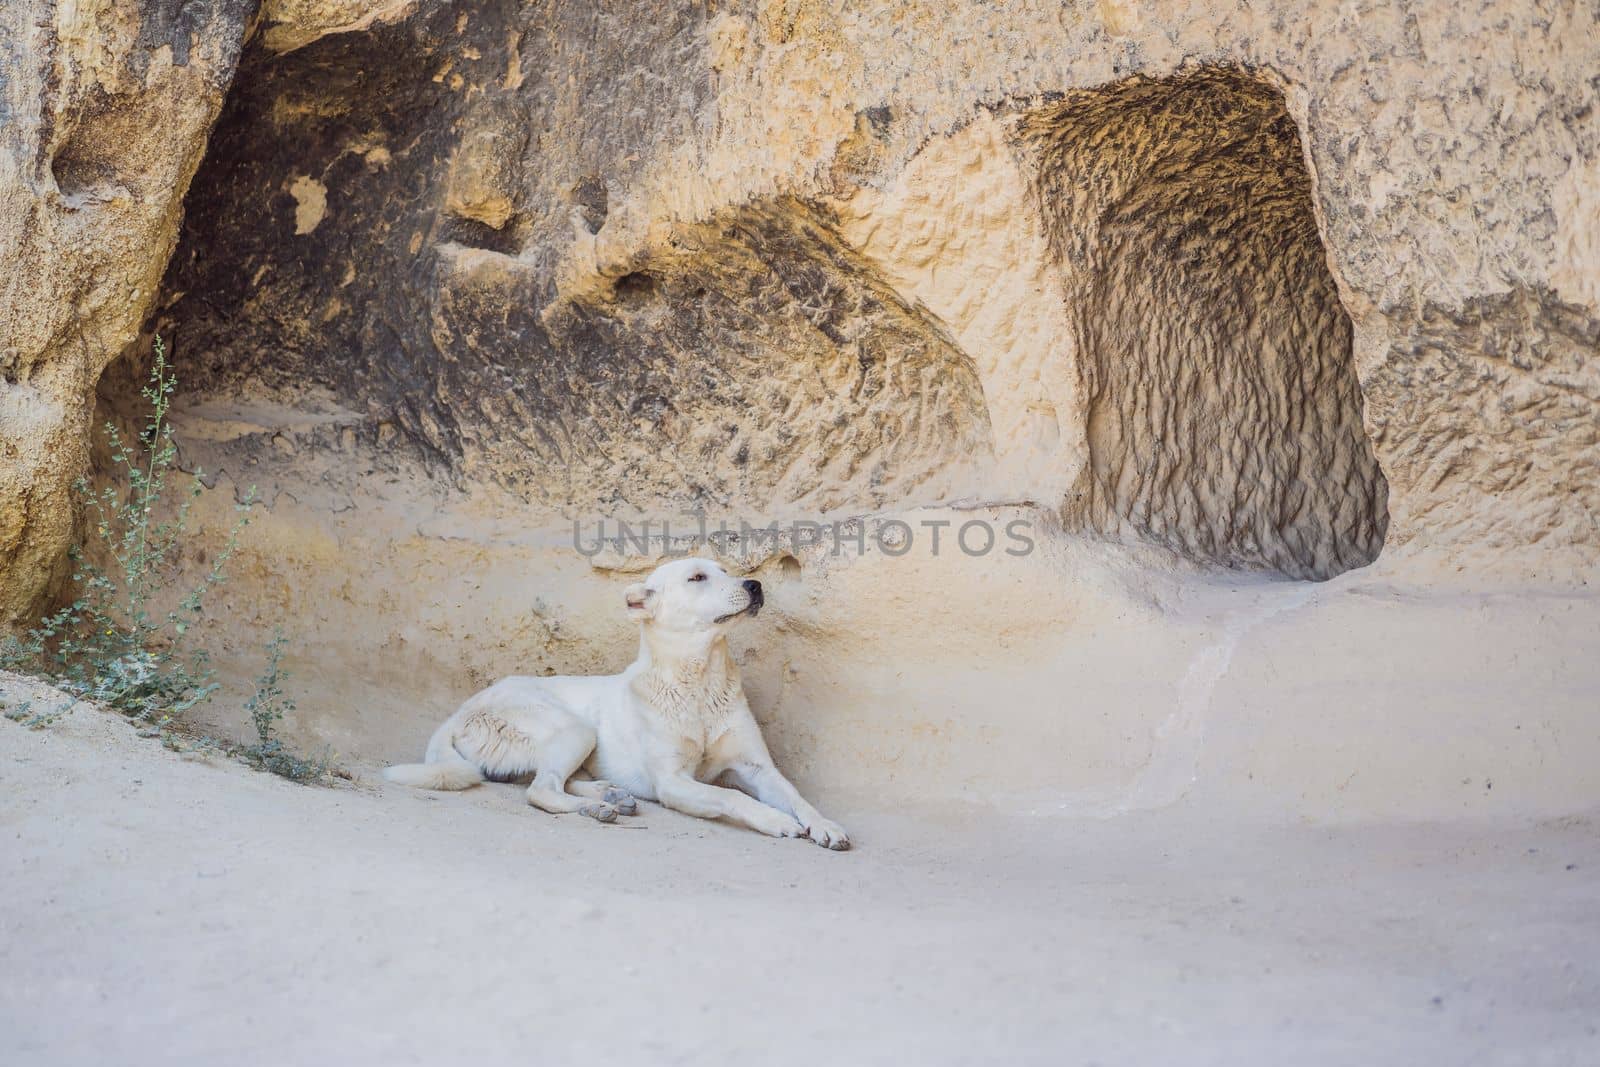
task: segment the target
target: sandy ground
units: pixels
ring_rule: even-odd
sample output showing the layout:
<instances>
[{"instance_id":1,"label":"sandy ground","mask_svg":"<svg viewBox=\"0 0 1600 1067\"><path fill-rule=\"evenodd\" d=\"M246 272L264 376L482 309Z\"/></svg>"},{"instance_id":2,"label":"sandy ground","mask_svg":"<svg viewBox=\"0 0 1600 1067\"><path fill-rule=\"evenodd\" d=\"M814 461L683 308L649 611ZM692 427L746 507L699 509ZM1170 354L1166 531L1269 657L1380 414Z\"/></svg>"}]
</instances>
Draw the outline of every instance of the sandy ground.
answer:
<instances>
[{"instance_id":1,"label":"sandy ground","mask_svg":"<svg viewBox=\"0 0 1600 1067\"><path fill-rule=\"evenodd\" d=\"M531 812L510 785L440 796L369 784L306 789L235 765L180 758L96 711L80 710L45 732L0 722L0 888L0 1062L11 1064L460 1063L489 1058L547 1063L616 1062L1195 1064L1589 1064L1600 1062L1600 844L1593 819L1320 826L1220 823L1193 806L1108 819L1013 817L979 809L889 810L862 797L821 796L859 844L844 855L680 817L652 807L622 828Z\"/></svg>"}]
</instances>

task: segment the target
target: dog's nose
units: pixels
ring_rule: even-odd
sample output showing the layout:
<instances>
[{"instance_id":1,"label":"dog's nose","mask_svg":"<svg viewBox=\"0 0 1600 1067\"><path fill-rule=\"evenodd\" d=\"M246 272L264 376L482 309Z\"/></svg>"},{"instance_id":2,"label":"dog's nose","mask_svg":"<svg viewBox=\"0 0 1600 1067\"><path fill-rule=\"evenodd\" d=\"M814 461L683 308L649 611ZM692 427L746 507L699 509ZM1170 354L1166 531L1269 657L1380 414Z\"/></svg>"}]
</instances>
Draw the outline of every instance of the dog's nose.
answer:
<instances>
[{"instance_id":1,"label":"dog's nose","mask_svg":"<svg viewBox=\"0 0 1600 1067\"><path fill-rule=\"evenodd\" d=\"M756 580L744 580L743 586L750 598L752 606L758 607L764 604L764 595L761 583Z\"/></svg>"}]
</instances>

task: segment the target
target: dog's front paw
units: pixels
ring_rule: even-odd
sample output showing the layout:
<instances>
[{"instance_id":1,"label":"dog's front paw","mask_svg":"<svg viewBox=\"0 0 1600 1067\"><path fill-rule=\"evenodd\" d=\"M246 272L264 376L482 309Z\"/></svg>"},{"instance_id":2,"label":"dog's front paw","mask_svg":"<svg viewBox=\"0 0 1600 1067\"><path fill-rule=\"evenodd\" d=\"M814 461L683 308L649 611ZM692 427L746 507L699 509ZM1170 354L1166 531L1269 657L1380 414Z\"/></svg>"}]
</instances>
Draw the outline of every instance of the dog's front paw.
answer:
<instances>
[{"instance_id":1,"label":"dog's front paw","mask_svg":"<svg viewBox=\"0 0 1600 1067\"><path fill-rule=\"evenodd\" d=\"M579 814L596 820L602 823L614 823L618 816L618 808L606 803L584 805L577 810Z\"/></svg>"},{"instance_id":2,"label":"dog's front paw","mask_svg":"<svg viewBox=\"0 0 1600 1067\"><path fill-rule=\"evenodd\" d=\"M639 809L636 798L626 791L616 787L609 787L605 790L602 798L604 803L615 808L618 813L629 816L636 815Z\"/></svg>"},{"instance_id":3,"label":"dog's front paw","mask_svg":"<svg viewBox=\"0 0 1600 1067\"><path fill-rule=\"evenodd\" d=\"M806 832L812 841L828 849L841 851L850 849L850 841L844 829L836 823L819 816L804 827Z\"/></svg>"},{"instance_id":4,"label":"dog's front paw","mask_svg":"<svg viewBox=\"0 0 1600 1067\"><path fill-rule=\"evenodd\" d=\"M767 809L760 820L753 828L766 835L776 837L805 837L806 828L798 821L786 813L773 809Z\"/></svg>"}]
</instances>

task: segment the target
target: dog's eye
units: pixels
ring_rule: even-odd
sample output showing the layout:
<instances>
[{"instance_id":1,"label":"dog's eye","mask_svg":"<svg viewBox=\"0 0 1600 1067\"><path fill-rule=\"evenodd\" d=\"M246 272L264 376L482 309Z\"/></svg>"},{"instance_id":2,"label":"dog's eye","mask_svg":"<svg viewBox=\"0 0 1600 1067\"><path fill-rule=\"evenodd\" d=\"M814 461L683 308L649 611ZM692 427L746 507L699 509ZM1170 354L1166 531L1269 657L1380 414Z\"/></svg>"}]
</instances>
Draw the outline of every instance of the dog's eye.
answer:
<instances>
[{"instance_id":1,"label":"dog's eye","mask_svg":"<svg viewBox=\"0 0 1600 1067\"><path fill-rule=\"evenodd\" d=\"M703 582L707 580L707 575L703 573L696 573L688 579L691 582Z\"/></svg>"}]
</instances>

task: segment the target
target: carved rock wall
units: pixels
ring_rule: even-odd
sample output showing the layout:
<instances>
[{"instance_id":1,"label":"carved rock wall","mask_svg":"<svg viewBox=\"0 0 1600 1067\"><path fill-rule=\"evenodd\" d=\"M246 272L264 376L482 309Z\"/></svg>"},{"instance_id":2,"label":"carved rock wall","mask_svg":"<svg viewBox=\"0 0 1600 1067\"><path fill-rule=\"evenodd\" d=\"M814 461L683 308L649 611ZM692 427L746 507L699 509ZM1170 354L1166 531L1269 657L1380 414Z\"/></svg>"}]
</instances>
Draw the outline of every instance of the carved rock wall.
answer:
<instances>
[{"instance_id":1,"label":"carved rock wall","mask_svg":"<svg viewBox=\"0 0 1600 1067\"><path fill-rule=\"evenodd\" d=\"M155 300L163 270L177 240L182 200L233 74L252 5L246 0L92 0L70 3L8 2L0 11L0 627L27 620L63 559L73 525L72 482L85 471L96 383L105 367L132 343Z\"/></svg>"},{"instance_id":2,"label":"carved rock wall","mask_svg":"<svg viewBox=\"0 0 1600 1067\"><path fill-rule=\"evenodd\" d=\"M1241 765L1289 790L1314 769L1321 802L1341 803L1359 750L1364 794L1380 809L1413 777L1390 723L1404 715L1438 788L1415 810L1446 811L1445 786L1471 778L1554 809L1592 788L1593 720L1570 666L1591 610L1564 605L1600 563L1600 127L1600 13L1573 3L1212 2L938 3L338 3L52 5L36 0L0 15L6 61L0 180L6 355L0 382L0 597L11 621L38 608L72 529L67 487L83 467L96 382L113 409L138 374L101 379L105 366L155 328L174 339L185 393L178 438L219 487L200 508L213 538L238 486L261 484L270 502L218 614L243 678L263 627L294 619L308 738L393 757L464 689L512 669L614 670L631 641L601 594L649 563L641 557L592 564L570 551L563 515L644 511L1029 518L1039 550L1025 559L741 557L775 592L744 662L780 754L815 780L847 782L878 772L918 789L993 790L1002 776L1170 799L1194 781L1214 688L1249 680L1254 719L1231 722L1239 746L1272 725L1277 740ZM1520 638L1490 600L1448 640L1427 638L1455 602L1430 593L1458 575L1546 586L1512 615L1542 621ZM1365 666L1410 641L1427 670ZM1544 689L1487 664L1550 664ZM1292 652L1326 672L1299 689L1281 659ZM1344 723L1315 746L1305 721ZM1314 588L1254 579L1335 577Z\"/></svg>"},{"instance_id":3,"label":"carved rock wall","mask_svg":"<svg viewBox=\"0 0 1600 1067\"><path fill-rule=\"evenodd\" d=\"M248 60L192 202L184 250L173 265L166 317L186 354L185 379L208 394L253 384L280 390L322 386L457 479L490 481L548 507L650 508L781 503L817 508L880 506L932 481L944 485L990 447L988 416L969 358L951 343L943 327L868 269L822 206L784 198L728 209L677 237L597 292L553 308L552 261L578 235L602 228L619 155L638 155L658 129L620 130L597 113L557 125L569 51L601 64L587 43L607 28L600 14L570 11L566 22L537 29L534 15L507 5L467 14L439 5L426 17L325 39L285 56L262 50ZM680 122L692 126L698 26L667 21L647 44L661 66L656 80L685 85Z\"/></svg>"},{"instance_id":4,"label":"carved rock wall","mask_svg":"<svg viewBox=\"0 0 1600 1067\"><path fill-rule=\"evenodd\" d=\"M252 50L201 177L161 322L178 333L191 381L206 390L319 386L459 482L494 481L551 510L723 505L872 508L964 498L1030 500L1101 536L1152 540L1196 561L1319 579L1371 561L1386 543L1470 555L1511 548L1532 571L1563 575L1596 559L1591 480L1565 478L1594 462L1593 305L1575 263L1594 202L1581 178L1594 155L1594 21L1578 11L1294 7L1263 17L1224 5L933 7L905 3L859 10L793 2L706 10L690 5L631 21L627 5L386 9L359 30ZM1521 40L1524 56L1476 61L1470 41L1490 28ZM1442 381L1495 383L1481 399L1438 399ZM1513 397L1502 349L1523 350Z\"/></svg>"},{"instance_id":5,"label":"carved rock wall","mask_svg":"<svg viewBox=\"0 0 1600 1067\"><path fill-rule=\"evenodd\" d=\"M1379 552L1386 523L1386 488L1366 435L1350 348L1351 330L1320 244L1300 142L1277 91L1237 74L1213 70L1172 80L1131 79L1102 90L1080 91L1024 117L1021 136L1036 155L1036 192L1064 285L1088 392L1087 427L1090 461L1076 506L1085 522L1107 532L1126 527L1197 559L1276 570L1298 577L1321 578L1372 562Z\"/></svg>"}]
</instances>

